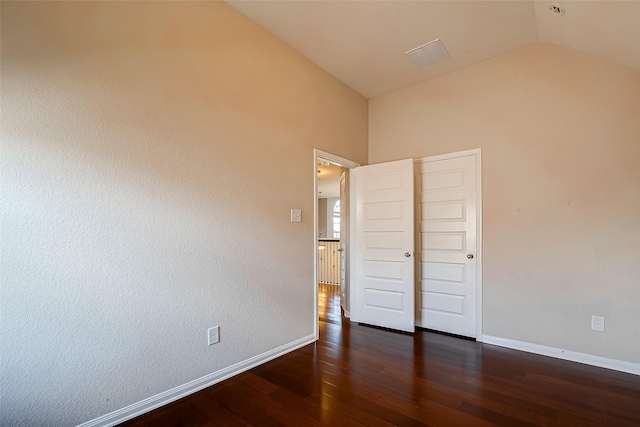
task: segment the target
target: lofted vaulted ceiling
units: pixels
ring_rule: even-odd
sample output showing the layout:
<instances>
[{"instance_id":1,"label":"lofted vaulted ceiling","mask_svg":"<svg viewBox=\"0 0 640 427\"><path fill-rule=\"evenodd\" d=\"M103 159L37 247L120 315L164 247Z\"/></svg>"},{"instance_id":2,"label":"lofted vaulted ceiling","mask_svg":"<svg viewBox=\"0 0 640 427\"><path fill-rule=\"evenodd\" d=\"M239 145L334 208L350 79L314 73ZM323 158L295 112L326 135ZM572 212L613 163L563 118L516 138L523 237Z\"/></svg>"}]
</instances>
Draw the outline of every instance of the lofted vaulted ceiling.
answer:
<instances>
[{"instance_id":1,"label":"lofted vaulted ceiling","mask_svg":"<svg viewBox=\"0 0 640 427\"><path fill-rule=\"evenodd\" d=\"M612 61L640 71L640 0L619 1L615 0L534 1L529 0L491 1L481 0L459 1L416 0L412 1L388 0L373 0L365 1L343 0L334 1L296 0L277 1L271 0L227 0L227 3L269 31L366 98L372 98L470 65L537 42L554 44ZM418 69L404 52L439 38L450 55L449 59ZM557 15L548 10L552 3L560 5L566 12L562 15Z\"/></svg>"}]
</instances>

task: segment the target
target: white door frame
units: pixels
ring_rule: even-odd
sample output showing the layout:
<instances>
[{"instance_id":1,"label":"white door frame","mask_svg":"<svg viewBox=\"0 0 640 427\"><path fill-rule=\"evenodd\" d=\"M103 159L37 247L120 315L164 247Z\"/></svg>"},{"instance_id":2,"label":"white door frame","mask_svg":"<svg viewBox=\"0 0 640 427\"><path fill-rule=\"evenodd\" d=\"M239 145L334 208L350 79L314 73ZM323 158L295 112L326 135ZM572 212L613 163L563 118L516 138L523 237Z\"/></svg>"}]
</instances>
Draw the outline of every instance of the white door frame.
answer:
<instances>
[{"instance_id":1,"label":"white door frame","mask_svg":"<svg viewBox=\"0 0 640 427\"><path fill-rule=\"evenodd\" d=\"M350 169L354 169L360 166L360 164L350 160L318 149L314 149L314 161L313 165L314 187L314 211L313 215L314 221L314 232L313 236L314 258L313 264L314 276L314 282L313 286L314 292L314 315L315 339L319 340L318 287L318 196L317 173L318 159L323 158L339 166ZM354 209L350 209L350 214L349 219L350 225L349 245L354 241ZM349 178L349 192L350 206L353 199L354 192L354 180ZM350 272L353 262L353 250L350 254L347 267Z\"/></svg>"},{"instance_id":2,"label":"white door frame","mask_svg":"<svg viewBox=\"0 0 640 427\"><path fill-rule=\"evenodd\" d=\"M471 156L475 156L476 162L476 192L477 202L476 207L477 211L476 224L476 228L477 236L475 252L477 261L476 280L476 341L482 342L483 320L483 313L482 308L483 304L482 279L483 276L482 271L483 260L482 247L482 194L481 148L421 158L419 159L414 159L414 164L426 163L444 160L447 160Z\"/></svg>"}]
</instances>

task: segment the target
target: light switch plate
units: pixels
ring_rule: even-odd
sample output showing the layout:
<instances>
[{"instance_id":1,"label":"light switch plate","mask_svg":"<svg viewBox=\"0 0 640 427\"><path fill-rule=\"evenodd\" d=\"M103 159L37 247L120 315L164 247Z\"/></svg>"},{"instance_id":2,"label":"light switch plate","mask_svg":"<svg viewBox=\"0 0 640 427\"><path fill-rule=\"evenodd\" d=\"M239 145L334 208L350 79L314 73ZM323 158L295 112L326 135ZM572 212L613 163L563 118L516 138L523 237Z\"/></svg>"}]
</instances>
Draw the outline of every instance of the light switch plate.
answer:
<instances>
[{"instance_id":1,"label":"light switch plate","mask_svg":"<svg viewBox=\"0 0 640 427\"><path fill-rule=\"evenodd\" d=\"M301 221L301 210L297 209L291 209L291 222L294 223L300 223Z\"/></svg>"},{"instance_id":2,"label":"light switch plate","mask_svg":"<svg viewBox=\"0 0 640 427\"><path fill-rule=\"evenodd\" d=\"M218 326L214 326L216 327L209 328L207 332L208 340L208 345L210 346L212 345L220 342L220 335L219 337L220 327Z\"/></svg>"}]
</instances>

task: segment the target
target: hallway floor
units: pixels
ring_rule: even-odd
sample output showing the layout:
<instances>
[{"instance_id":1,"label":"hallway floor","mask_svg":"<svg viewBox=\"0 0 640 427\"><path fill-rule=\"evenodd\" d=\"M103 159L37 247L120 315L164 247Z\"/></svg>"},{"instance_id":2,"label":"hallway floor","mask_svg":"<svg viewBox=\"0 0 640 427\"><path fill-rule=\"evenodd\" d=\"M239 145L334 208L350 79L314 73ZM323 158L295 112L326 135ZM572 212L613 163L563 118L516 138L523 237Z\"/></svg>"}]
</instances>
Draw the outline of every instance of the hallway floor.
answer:
<instances>
[{"instance_id":1,"label":"hallway floor","mask_svg":"<svg viewBox=\"0 0 640 427\"><path fill-rule=\"evenodd\" d=\"M318 283L318 310L319 320L336 324L342 324L342 318L340 302L340 285L333 285Z\"/></svg>"}]
</instances>

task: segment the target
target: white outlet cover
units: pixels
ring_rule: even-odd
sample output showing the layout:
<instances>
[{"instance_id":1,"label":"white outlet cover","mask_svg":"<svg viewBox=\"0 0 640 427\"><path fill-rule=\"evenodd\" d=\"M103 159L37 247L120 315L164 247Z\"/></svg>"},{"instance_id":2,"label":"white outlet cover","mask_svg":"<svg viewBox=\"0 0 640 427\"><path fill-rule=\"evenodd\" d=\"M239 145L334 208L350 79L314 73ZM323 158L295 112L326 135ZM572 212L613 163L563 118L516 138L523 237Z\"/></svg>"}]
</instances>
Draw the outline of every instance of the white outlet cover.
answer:
<instances>
[{"instance_id":1,"label":"white outlet cover","mask_svg":"<svg viewBox=\"0 0 640 427\"><path fill-rule=\"evenodd\" d=\"M605 318L601 316L592 316L592 323L591 328L593 331L604 332L605 328Z\"/></svg>"}]
</instances>

